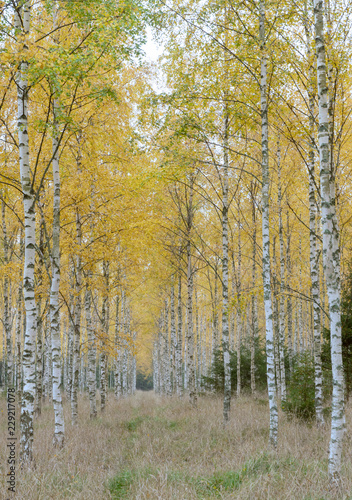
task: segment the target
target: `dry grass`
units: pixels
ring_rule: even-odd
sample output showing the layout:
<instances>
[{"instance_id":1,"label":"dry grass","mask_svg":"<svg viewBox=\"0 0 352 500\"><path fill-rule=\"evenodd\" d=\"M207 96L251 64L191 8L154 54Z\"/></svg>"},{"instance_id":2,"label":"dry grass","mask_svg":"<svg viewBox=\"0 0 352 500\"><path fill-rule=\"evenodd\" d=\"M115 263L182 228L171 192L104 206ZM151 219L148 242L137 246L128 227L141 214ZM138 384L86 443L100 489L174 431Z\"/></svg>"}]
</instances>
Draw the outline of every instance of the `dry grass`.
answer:
<instances>
[{"instance_id":1,"label":"dry grass","mask_svg":"<svg viewBox=\"0 0 352 500\"><path fill-rule=\"evenodd\" d=\"M233 401L231 420L226 430L221 425L222 401L217 397L208 396L200 398L197 410L192 408L185 400L160 398L151 393L138 392L135 396L116 403L111 395L104 415L93 421L89 420L87 397L80 398L80 426L74 429L70 423L69 405L65 405L66 427L66 446L60 453L52 447L53 413L50 406L46 406L35 427L35 470L17 471L17 495L11 497L24 500L75 499L93 500L108 499L176 499L180 500L205 499L329 499L334 497L328 493L327 467L329 426L321 430L297 421L288 421L285 415L280 415L279 447L277 453L269 453L267 449L268 435L268 415L266 399L243 397ZM352 499L347 493L352 491L351 407L348 407L347 416L348 428L344 450L344 493L334 498ZM6 441L7 434L6 427L5 401L2 397L0 438L1 448L1 498L6 499L5 473Z\"/></svg>"}]
</instances>

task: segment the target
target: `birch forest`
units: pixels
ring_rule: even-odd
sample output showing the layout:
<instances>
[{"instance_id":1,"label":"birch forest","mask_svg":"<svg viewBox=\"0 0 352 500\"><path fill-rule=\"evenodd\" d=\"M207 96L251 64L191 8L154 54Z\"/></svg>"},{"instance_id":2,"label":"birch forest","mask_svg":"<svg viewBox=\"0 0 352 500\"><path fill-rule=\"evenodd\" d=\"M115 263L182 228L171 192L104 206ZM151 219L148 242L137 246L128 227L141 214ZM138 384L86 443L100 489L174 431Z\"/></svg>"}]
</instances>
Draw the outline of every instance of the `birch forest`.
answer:
<instances>
[{"instance_id":1,"label":"birch forest","mask_svg":"<svg viewBox=\"0 0 352 500\"><path fill-rule=\"evenodd\" d=\"M6 500L99 499L260 499L323 500L352 498L352 285L352 0L37 0L1 0L0 9L0 498Z\"/></svg>"}]
</instances>

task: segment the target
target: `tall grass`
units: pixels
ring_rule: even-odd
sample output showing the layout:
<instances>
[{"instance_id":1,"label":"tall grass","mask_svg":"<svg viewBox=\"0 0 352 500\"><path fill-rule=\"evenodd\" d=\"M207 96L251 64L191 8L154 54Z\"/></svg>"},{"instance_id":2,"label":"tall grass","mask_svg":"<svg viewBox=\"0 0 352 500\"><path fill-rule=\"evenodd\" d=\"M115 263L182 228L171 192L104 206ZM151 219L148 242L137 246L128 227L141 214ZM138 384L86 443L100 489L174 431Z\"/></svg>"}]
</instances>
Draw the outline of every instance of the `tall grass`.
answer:
<instances>
[{"instance_id":1,"label":"tall grass","mask_svg":"<svg viewBox=\"0 0 352 500\"><path fill-rule=\"evenodd\" d=\"M35 427L35 469L21 471L17 465L17 494L11 498L26 500L75 499L93 500L108 499L154 499L169 500L216 499L327 499L333 498L328 489L327 465L329 434L329 424L319 430L312 424L306 424L294 419L288 420L284 414L280 413L279 447L276 453L268 451L268 410L265 396L255 399L246 396L233 400L230 422L224 430L222 423L222 401L220 397L206 396L200 398L197 409L190 407L187 401L174 398L160 398L153 394L138 392L135 396L116 402L112 393L104 415L99 415L95 421L89 421L88 399L82 395L79 402L79 425L75 428L70 424L70 406L65 402L66 432L66 446L59 452L52 447L53 423L53 412L50 405L45 405L42 416L37 419ZM344 450L344 495L338 498L352 499L351 405L347 409L347 429ZM1 415L0 428L1 499L6 498L6 422L5 401L3 397L0 402Z\"/></svg>"}]
</instances>

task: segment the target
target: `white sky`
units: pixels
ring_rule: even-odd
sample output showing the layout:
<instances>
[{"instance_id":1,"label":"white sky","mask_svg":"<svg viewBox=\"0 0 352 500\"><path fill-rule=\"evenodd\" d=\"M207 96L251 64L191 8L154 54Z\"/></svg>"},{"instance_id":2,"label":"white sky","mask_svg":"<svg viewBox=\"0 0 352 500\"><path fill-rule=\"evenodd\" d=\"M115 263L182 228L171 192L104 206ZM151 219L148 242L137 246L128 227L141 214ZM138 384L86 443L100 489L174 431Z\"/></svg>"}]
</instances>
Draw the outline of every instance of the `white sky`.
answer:
<instances>
[{"instance_id":1,"label":"white sky","mask_svg":"<svg viewBox=\"0 0 352 500\"><path fill-rule=\"evenodd\" d=\"M153 37L152 31L150 27L147 27L147 41L144 47L145 53L146 53L146 57L149 62L153 62L155 63L157 62L157 58L161 55L163 51L163 47L154 40Z\"/></svg>"},{"instance_id":2,"label":"white sky","mask_svg":"<svg viewBox=\"0 0 352 500\"><path fill-rule=\"evenodd\" d=\"M162 55L164 48L162 44L155 41L151 27L147 27L147 41L143 48L145 52L147 62L154 65L156 69L154 73L155 77L151 83L153 88L155 92L165 92L167 87L166 88L165 74L164 76L162 70L158 62L158 57Z\"/></svg>"}]
</instances>

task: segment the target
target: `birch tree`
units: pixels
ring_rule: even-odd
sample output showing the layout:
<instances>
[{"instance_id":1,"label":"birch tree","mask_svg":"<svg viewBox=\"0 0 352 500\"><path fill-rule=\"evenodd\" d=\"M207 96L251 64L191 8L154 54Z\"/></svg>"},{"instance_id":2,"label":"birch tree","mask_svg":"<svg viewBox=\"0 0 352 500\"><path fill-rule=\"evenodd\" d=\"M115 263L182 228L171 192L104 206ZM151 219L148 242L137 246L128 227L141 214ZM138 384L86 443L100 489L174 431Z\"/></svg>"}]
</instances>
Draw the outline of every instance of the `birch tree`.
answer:
<instances>
[{"instance_id":1,"label":"birch tree","mask_svg":"<svg viewBox=\"0 0 352 500\"><path fill-rule=\"evenodd\" d=\"M28 49L27 40L30 28L30 21L31 1L19 1L15 6L15 28L16 38L24 40L23 48L16 76L18 111L18 136L21 183L23 194L23 202L25 222L24 249L24 260L23 293L24 297L26 320L22 361L23 369L23 387L21 413L21 459L23 463L30 463L33 458L33 420L35 393L35 347L37 323L34 274L35 268L35 249L36 245L35 234L36 225L35 216L35 194L32 183L32 177L30 167L30 156L28 130L28 74L29 64L25 57Z\"/></svg>"},{"instance_id":2,"label":"birch tree","mask_svg":"<svg viewBox=\"0 0 352 500\"><path fill-rule=\"evenodd\" d=\"M320 174L321 200L321 217L323 240L323 265L329 305L332 373L333 381L331 431L329 455L329 474L331 483L340 487L342 443L345 426L344 393L344 378L342 356L341 327L340 270L339 234L336 219L335 191L333 169L330 146L329 127L329 115L326 58L326 53L324 35L324 7L323 0L314 0L315 43L316 47L319 118L318 140L319 146Z\"/></svg>"},{"instance_id":3,"label":"birch tree","mask_svg":"<svg viewBox=\"0 0 352 500\"><path fill-rule=\"evenodd\" d=\"M52 273L50 297L51 340L53 371L52 379L53 387L53 399L55 418L54 445L60 448L64 446L64 419L61 392L61 347L60 324L59 290L60 284L60 187L61 189L60 177L58 144L59 146L57 122L58 106L57 96L55 96L53 103L53 115L54 119L53 134L53 158L52 162L53 172L54 191L53 212L52 264Z\"/></svg>"},{"instance_id":4,"label":"birch tree","mask_svg":"<svg viewBox=\"0 0 352 500\"><path fill-rule=\"evenodd\" d=\"M50 297L51 342L53 370L52 372L53 394L53 401L55 418L54 445L60 448L64 446L64 419L61 392L61 347L60 324L59 292L60 284L60 193L61 187L59 161L59 139L58 120L59 104L58 100L57 89L53 99L53 133L52 146L53 154L52 161L54 190L53 205L52 254L51 260L52 270ZM55 3L53 14L53 29L57 29L57 6Z\"/></svg>"},{"instance_id":5,"label":"birch tree","mask_svg":"<svg viewBox=\"0 0 352 500\"><path fill-rule=\"evenodd\" d=\"M268 134L268 111L267 88L267 64L265 19L265 2L261 0L259 7L259 34L261 61L260 93L261 97L261 136L262 158L262 225L263 255L262 259L263 271L264 304L265 312L266 342L267 364L267 380L269 400L270 421L269 442L275 449L277 445L278 421L278 412L276 398L275 367L274 352L274 340L273 319L271 289L271 272L270 249L269 222L269 188L270 184L269 175L269 157Z\"/></svg>"}]
</instances>

